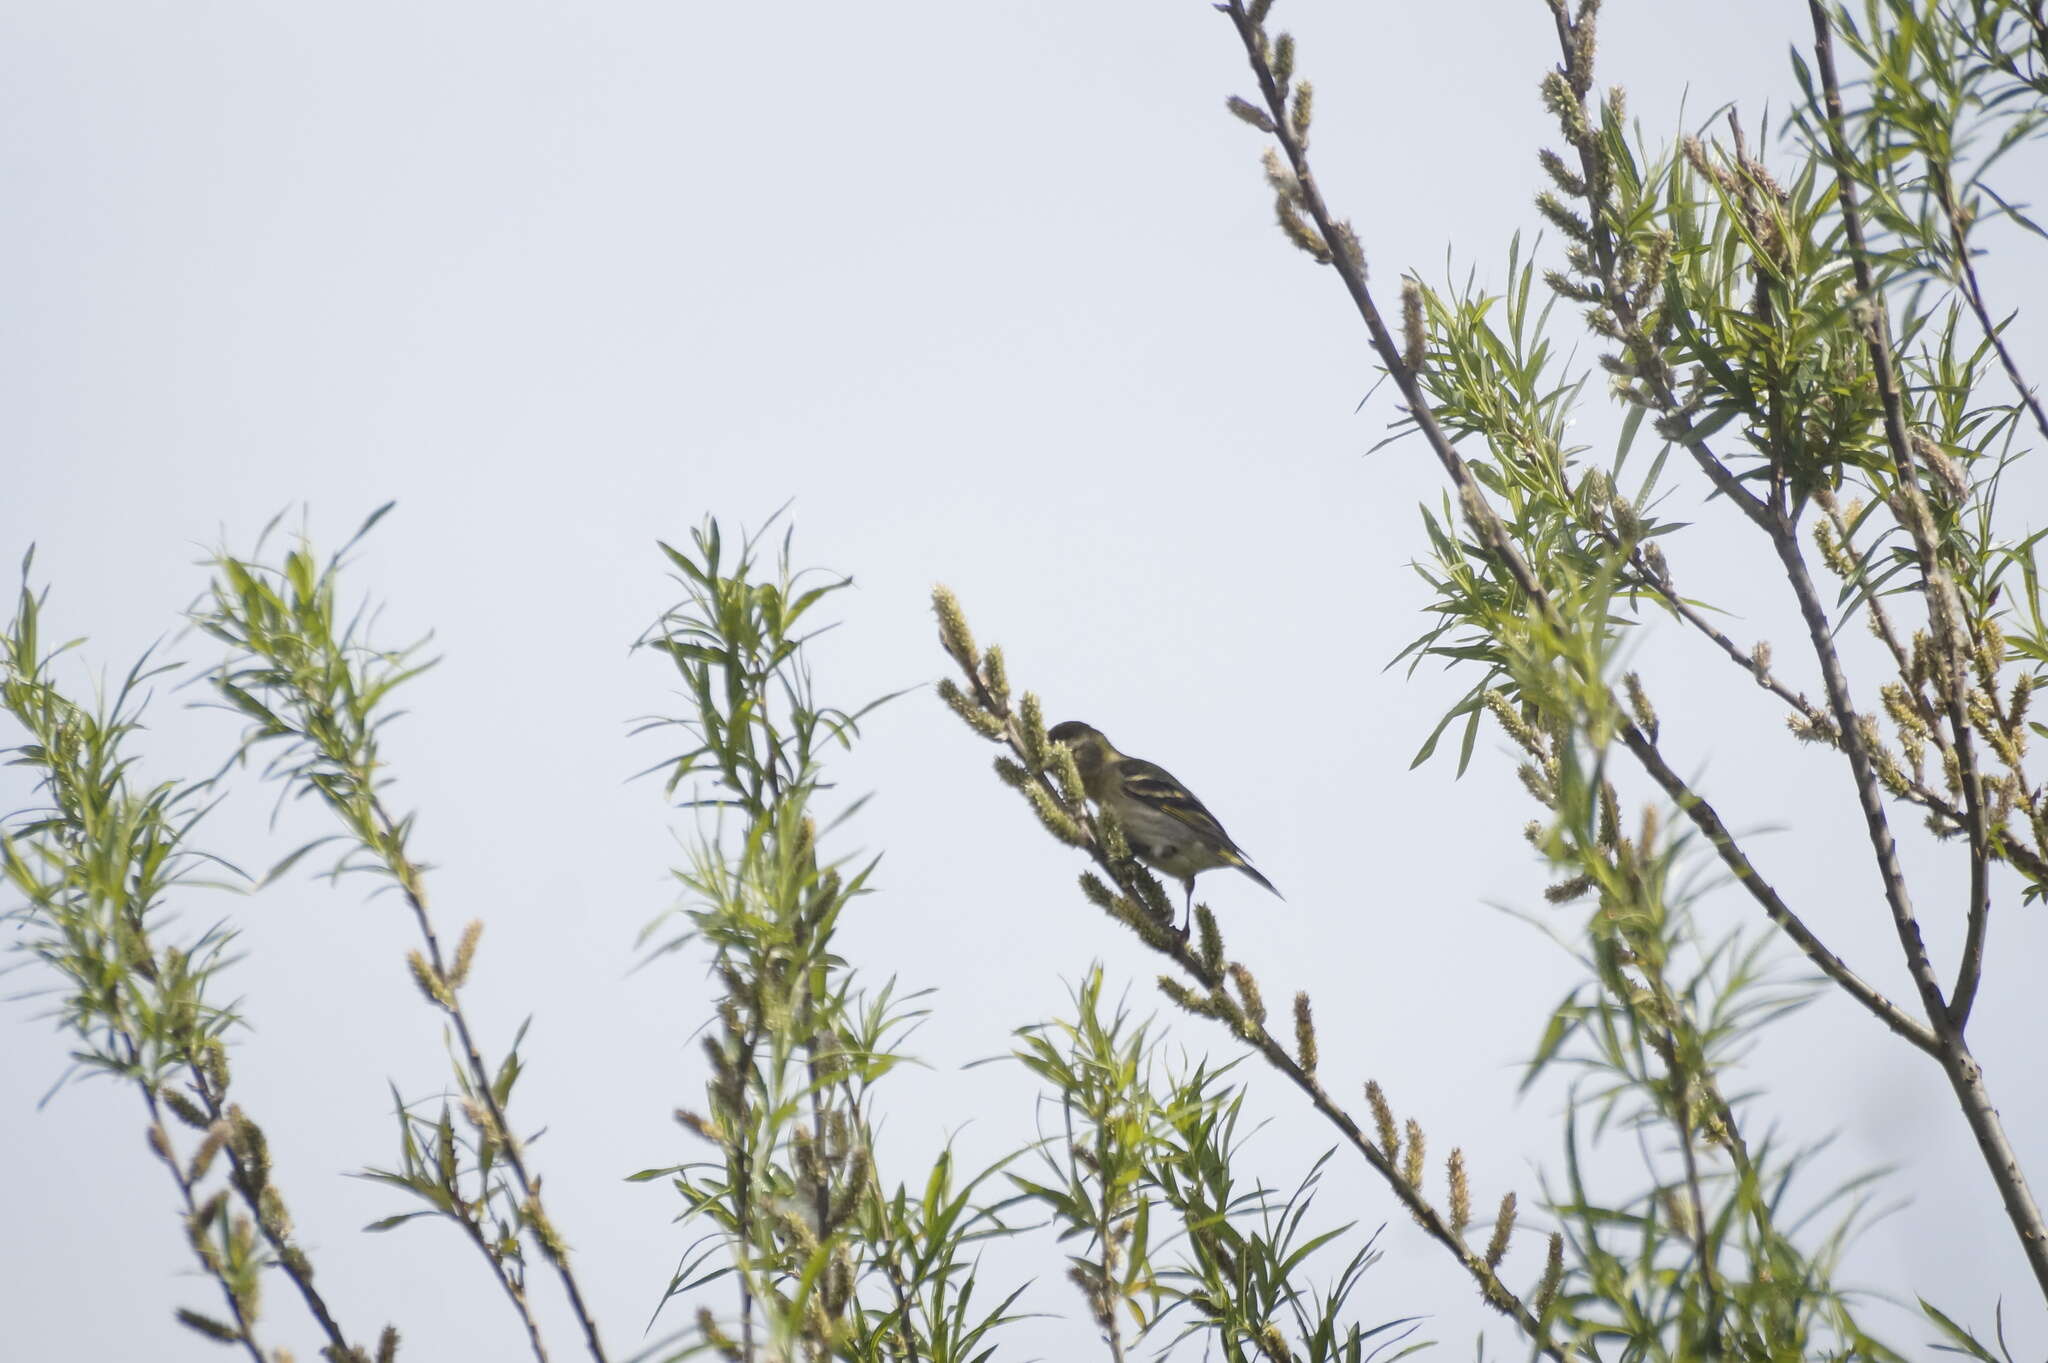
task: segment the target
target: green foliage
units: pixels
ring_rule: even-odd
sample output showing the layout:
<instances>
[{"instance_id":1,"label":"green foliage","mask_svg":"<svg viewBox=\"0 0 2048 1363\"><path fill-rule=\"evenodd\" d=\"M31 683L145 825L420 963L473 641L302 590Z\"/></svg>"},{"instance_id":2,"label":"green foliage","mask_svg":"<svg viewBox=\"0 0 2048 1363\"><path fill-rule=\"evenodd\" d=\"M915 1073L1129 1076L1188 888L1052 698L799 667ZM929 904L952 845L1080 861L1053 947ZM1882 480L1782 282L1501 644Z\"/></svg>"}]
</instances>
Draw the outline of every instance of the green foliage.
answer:
<instances>
[{"instance_id":1,"label":"green foliage","mask_svg":"<svg viewBox=\"0 0 2048 1363\"><path fill-rule=\"evenodd\" d=\"M366 1363L368 1355L350 1344L313 1283L311 1264L295 1242L261 1127L232 1097L227 1040L241 1018L209 996L234 933L220 924L165 944L177 931L168 900L210 865L239 874L193 844L192 835L211 805L212 783L142 782L128 744L141 728L148 682L172 669L139 659L107 701L88 709L63 693L51 664L74 645L46 648L41 625L46 595L29 586L32 558L25 559L16 612L0 645L0 703L30 740L13 748L11 764L31 771L47 804L15 815L0 832L0 870L21 904L0 918L18 928L17 946L61 979L53 1018L76 1042L74 1065L130 1083L146 1108L148 1144L177 1186L187 1240L204 1273L219 1286L229 1319L181 1308L176 1317L184 1327L263 1359L258 1331L264 1269L275 1266L291 1281L325 1335L335 1363ZM178 1127L201 1133L189 1150L179 1147Z\"/></svg>"},{"instance_id":2,"label":"green foliage","mask_svg":"<svg viewBox=\"0 0 2048 1363\"><path fill-rule=\"evenodd\" d=\"M1160 1108L1159 1148L1151 1164L1154 1193L1183 1226L1179 1264L1162 1277L1187 1314L1178 1338L1212 1333L1225 1360L1291 1357L1313 1363L1362 1363L1369 1359L1393 1360L1429 1347L1427 1342L1403 1344L1416 1327L1416 1317L1399 1318L1365 1328L1351 1318L1351 1299L1365 1271L1380 1259L1376 1234L1362 1237L1333 1273L1319 1279L1307 1271L1311 1258L1327 1246L1339 1255L1356 1222L1313 1233L1304 1225L1331 1153L1323 1155L1283 1201L1261 1183L1243 1186L1248 1134L1241 1131L1245 1095L1241 1086L1224 1084L1222 1074L1199 1065L1173 1082ZM1276 1333L1294 1341L1283 1355L1271 1347Z\"/></svg>"},{"instance_id":3,"label":"green foliage","mask_svg":"<svg viewBox=\"0 0 2048 1363\"><path fill-rule=\"evenodd\" d=\"M63 694L51 667L70 645L46 650L40 628L45 597L26 584L26 563L15 616L8 629L0 669L0 700L30 740L11 750L11 765L30 771L48 804L17 816L0 839L0 866L23 905L5 916L24 931L18 946L58 972L66 985L54 1017L82 1043L74 1060L83 1067L155 1087L215 1051L235 1020L232 1010L210 1002L207 988L222 967L233 935L225 926L207 929L166 950L152 939L170 924L167 896L204 869L208 858L190 842L210 795L206 783L137 785L128 743L141 728L141 711L150 681L172 669L141 658L102 705L88 710Z\"/></svg>"},{"instance_id":4,"label":"green foliage","mask_svg":"<svg viewBox=\"0 0 2048 1363\"><path fill-rule=\"evenodd\" d=\"M663 765L671 796L696 778L683 807L716 812L692 844L691 865L679 871L687 929L661 943L661 953L702 946L722 992L703 1050L710 1067L704 1112L678 1112L680 1124L716 1149L715 1157L642 1172L637 1179L665 1178L711 1234L677 1266L665 1301L727 1276L738 1280L738 1320L728 1325L700 1307L695 1348L744 1358L971 1361L986 1357L1018 1294L977 1301L972 1257L982 1240L1010 1233L1001 1202L981 1200L992 1169L960 1180L949 1151L932 1164L919 1197L902 1185L886 1191L870 1122L875 1088L901 1060L894 1047L920 1016L888 986L868 996L832 942L843 911L867 890L875 863L824 860L818 842L851 808L821 819L822 753L831 743L849 747L874 702L850 711L817 702L805 654L811 610L850 580L804 585L812 575L791 570L787 532L773 578L760 578L760 534L747 537L732 557L715 521L694 532L694 554L662 546L687 594L641 642L672 661L695 708L645 723L642 729L682 728L694 745Z\"/></svg>"},{"instance_id":5,"label":"green foliage","mask_svg":"<svg viewBox=\"0 0 2048 1363\"><path fill-rule=\"evenodd\" d=\"M1378 1254L1369 1236L1325 1279L1317 1253L1351 1235L1352 1224L1312 1234L1305 1227L1328 1154L1320 1159L1283 1202L1263 1183L1244 1185L1243 1089L1203 1063L1180 1075L1160 1075L1154 1025L1133 1020L1124 1004L1105 1010L1103 970L1096 965L1073 992L1073 1015L1019 1031L1017 1057L1058 1099L1060 1127L1039 1143L1045 1178L1010 1177L1023 1194L1048 1211L1063 1240L1080 1243L1068 1266L1114 1358L1124 1357L1127 1322L1137 1343L1178 1326L1160 1347L1168 1349L1192 1339L1233 1363L1356 1363L1413 1352L1420 1344L1382 1355L1413 1331L1413 1317L1364 1328L1350 1319L1352 1295Z\"/></svg>"},{"instance_id":6,"label":"green foliage","mask_svg":"<svg viewBox=\"0 0 2048 1363\"><path fill-rule=\"evenodd\" d=\"M445 1018L463 1128L459 1133L445 1101L431 1118L393 1093L401 1147L397 1166L365 1170L366 1178L405 1190L427 1205L425 1212L385 1216L370 1226L383 1231L425 1214L452 1221L481 1253L539 1354L540 1331L526 1295L529 1247L555 1271L594 1360L607 1357L565 1246L541 1198L540 1183L509 1115L509 1098L523 1067L518 1050L525 1026L498 1065L487 1064L459 995L474 963L481 922L470 923L452 954L445 954L428 903L423 864L410 851L413 820L389 807L382 743L396 690L433 664L416 660L421 647L385 648L371 635L376 613L360 604L344 612L339 581L349 553L391 508L386 503L325 564L303 537L274 562L222 552L216 556L210 593L194 621L231 651L209 679L226 705L249 720L240 751L275 750L263 773L282 784L287 799L315 795L341 824L341 833L306 844L283 859L273 876L330 840L343 848L330 874L366 873L397 889L411 913L422 941L406 963L425 1001Z\"/></svg>"},{"instance_id":7,"label":"green foliage","mask_svg":"<svg viewBox=\"0 0 2048 1363\"><path fill-rule=\"evenodd\" d=\"M1069 1256L1069 1277L1080 1290L1098 1327L1119 1356L1125 1315L1142 1331L1158 1313L1161 1292L1151 1270L1151 1203L1143 1194L1156 1125L1147 1027L1132 1024L1121 1007L1107 1020L1101 1015L1102 974L1093 969L1075 993L1076 1018L1024 1030L1019 1035L1019 1060L1059 1098L1062 1129L1040 1145L1049 1182L1008 1175L1019 1190L1050 1212L1063 1240L1081 1240L1081 1250Z\"/></svg>"}]
</instances>

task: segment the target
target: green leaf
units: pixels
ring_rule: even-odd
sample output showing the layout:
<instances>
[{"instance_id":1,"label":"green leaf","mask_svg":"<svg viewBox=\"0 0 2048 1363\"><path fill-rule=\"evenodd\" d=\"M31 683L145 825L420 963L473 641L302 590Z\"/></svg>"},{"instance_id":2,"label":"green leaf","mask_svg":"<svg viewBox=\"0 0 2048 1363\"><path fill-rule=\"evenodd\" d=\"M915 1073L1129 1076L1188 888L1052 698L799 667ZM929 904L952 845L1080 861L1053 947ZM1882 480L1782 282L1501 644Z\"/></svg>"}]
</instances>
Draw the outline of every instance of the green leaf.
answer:
<instances>
[{"instance_id":1,"label":"green leaf","mask_svg":"<svg viewBox=\"0 0 2048 1363\"><path fill-rule=\"evenodd\" d=\"M1992 1353L1966 1330L1923 1298L1916 1298L1923 1311L1952 1341L1952 1345L1933 1345L1937 1351L1960 1354L1987 1363L2006 1363Z\"/></svg>"}]
</instances>

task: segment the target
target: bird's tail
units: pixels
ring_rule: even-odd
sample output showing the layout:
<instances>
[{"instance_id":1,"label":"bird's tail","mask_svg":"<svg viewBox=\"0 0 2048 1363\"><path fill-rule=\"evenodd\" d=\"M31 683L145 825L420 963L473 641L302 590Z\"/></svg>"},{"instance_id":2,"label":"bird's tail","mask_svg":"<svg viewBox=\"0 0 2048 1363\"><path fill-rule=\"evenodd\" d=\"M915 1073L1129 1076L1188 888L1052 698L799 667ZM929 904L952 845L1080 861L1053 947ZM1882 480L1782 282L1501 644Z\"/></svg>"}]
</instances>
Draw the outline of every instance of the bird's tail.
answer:
<instances>
[{"instance_id":1,"label":"bird's tail","mask_svg":"<svg viewBox=\"0 0 2048 1363\"><path fill-rule=\"evenodd\" d=\"M1284 895L1261 873L1245 861L1239 860L1232 863L1238 869L1277 897L1284 899Z\"/></svg>"}]
</instances>

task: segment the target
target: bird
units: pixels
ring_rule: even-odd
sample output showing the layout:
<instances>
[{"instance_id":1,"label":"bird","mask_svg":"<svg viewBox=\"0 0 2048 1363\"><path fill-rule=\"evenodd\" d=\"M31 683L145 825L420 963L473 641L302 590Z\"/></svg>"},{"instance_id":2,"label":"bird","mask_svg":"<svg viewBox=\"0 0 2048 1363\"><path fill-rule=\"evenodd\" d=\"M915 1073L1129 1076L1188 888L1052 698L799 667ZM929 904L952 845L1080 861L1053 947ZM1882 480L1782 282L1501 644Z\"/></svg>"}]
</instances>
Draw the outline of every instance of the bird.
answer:
<instances>
[{"instance_id":1,"label":"bird","mask_svg":"<svg viewBox=\"0 0 2048 1363\"><path fill-rule=\"evenodd\" d=\"M1185 911L1191 922L1194 879L1200 872L1221 867L1238 869L1277 897L1284 898L1270 880L1257 870L1204 804L1160 765L1120 753L1099 730L1078 721L1065 721L1049 730L1046 737L1071 749L1086 794L1101 808L1116 814L1132 853L1142 862L1182 882L1186 897ZM1189 925L1184 922L1178 931L1185 937Z\"/></svg>"}]
</instances>

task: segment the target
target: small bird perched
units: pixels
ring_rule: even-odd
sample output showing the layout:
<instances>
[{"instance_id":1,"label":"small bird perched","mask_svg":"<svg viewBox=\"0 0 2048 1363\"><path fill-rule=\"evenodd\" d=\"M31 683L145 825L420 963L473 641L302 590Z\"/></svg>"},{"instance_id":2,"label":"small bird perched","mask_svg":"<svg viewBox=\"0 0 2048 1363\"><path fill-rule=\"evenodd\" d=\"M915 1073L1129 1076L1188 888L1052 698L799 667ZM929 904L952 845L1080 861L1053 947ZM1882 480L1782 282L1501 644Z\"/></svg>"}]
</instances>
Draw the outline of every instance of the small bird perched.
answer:
<instances>
[{"instance_id":1,"label":"small bird perched","mask_svg":"<svg viewBox=\"0 0 2048 1363\"><path fill-rule=\"evenodd\" d=\"M1121 754L1098 729L1070 720L1048 730L1048 738L1071 749L1087 796L1102 808L1115 814L1134 856L1183 883L1190 920L1195 875L1219 867L1234 867L1280 898L1279 891L1250 862L1207 808L1167 771L1153 763ZM1179 928L1185 937L1189 926Z\"/></svg>"}]
</instances>

